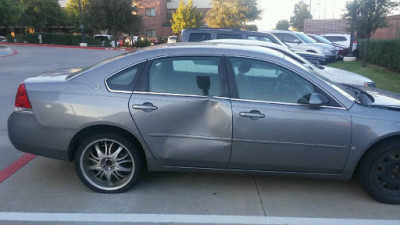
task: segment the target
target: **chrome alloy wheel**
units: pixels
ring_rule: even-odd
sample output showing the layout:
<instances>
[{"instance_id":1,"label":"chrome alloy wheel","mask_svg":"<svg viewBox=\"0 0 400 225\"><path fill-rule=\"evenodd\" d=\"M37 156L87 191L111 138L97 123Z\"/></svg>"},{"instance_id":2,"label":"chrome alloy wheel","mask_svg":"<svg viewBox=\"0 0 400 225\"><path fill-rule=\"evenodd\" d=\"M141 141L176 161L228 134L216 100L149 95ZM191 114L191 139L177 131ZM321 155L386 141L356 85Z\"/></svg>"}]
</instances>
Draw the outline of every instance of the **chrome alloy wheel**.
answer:
<instances>
[{"instance_id":1,"label":"chrome alloy wheel","mask_svg":"<svg viewBox=\"0 0 400 225\"><path fill-rule=\"evenodd\" d=\"M107 139L101 139L93 142L86 146L81 155L80 160L80 165L84 178L92 185L99 189L106 191L111 191L119 189L128 184L132 178L135 172L135 163L132 155L125 146L115 140Z\"/></svg>"}]
</instances>

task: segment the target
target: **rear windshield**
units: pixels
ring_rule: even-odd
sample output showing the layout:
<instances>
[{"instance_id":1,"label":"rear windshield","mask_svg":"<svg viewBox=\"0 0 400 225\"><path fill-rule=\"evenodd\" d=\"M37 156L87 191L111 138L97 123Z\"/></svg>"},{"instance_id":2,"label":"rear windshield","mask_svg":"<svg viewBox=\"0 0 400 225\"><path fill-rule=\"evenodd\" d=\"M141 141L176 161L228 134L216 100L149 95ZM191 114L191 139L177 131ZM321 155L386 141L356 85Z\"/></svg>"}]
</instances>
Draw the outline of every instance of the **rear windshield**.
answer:
<instances>
[{"instance_id":1,"label":"rear windshield","mask_svg":"<svg viewBox=\"0 0 400 225\"><path fill-rule=\"evenodd\" d=\"M308 36L302 33L297 33L297 37L298 37L304 41L306 43L315 43L317 42Z\"/></svg>"},{"instance_id":2,"label":"rear windshield","mask_svg":"<svg viewBox=\"0 0 400 225\"><path fill-rule=\"evenodd\" d=\"M191 33L189 37L189 42L200 42L206 40L211 40L211 34L209 33Z\"/></svg>"}]
</instances>

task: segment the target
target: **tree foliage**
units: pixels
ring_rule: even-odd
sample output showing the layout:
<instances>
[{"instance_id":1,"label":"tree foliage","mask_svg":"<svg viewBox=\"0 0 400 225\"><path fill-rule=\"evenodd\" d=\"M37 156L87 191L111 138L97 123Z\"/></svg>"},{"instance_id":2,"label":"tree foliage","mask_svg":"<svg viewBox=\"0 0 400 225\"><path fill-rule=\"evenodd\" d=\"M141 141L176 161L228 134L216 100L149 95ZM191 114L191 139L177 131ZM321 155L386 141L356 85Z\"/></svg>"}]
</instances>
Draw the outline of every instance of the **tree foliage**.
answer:
<instances>
[{"instance_id":1,"label":"tree foliage","mask_svg":"<svg viewBox=\"0 0 400 225\"><path fill-rule=\"evenodd\" d=\"M302 1L298 2L300 3L295 4L293 13L295 15L290 18L290 24L291 24L293 28L295 28L299 31L303 31L304 29L304 21L307 19L311 19L312 17L311 13L309 11L308 5Z\"/></svg>"},{"instance_id":2,"label":"tree foliage","mask_svg":"<svg viewBox=\"0 0 400 225\"><path fill-rule=\"evenodd\" d=\"M346 6L346 12L345 17L349 19L354 25L354 29L366 36L367 40L365 45L365 49L362 49L363 53L363 66L365 67L366 63L367 51L371 36L373 35L376 30L380 28L387 27L388 25L386 20L389 13L395 8L399 6L399 2L391 0L353 0L352 2L348 2Z\"/></svg>"},{"instance_id":3,"label":"tree foliage","mask_svg":"<svg viewBox=\"0 0 400 225\"><path fill-rule=\"evenodd\" d=\"M171 21L170 21L172 25L172 29L174 33L180 33L183 29L190 28L200 27L202 24L203 17L202 13L197 12L197 8L193 6L193 0L189 0L186 5L183 0L180 0L180 2L176 12L173 13Z\"/></svg>"},{"instance_id":4,"label":"tree foliage","mask_svg":"<svg viewBox=\"0 0 400 225\"><path fill-rule=\"evenodd\" d=\"M289 21L285 20L281 20L279 21L278 21L276 25L275 30L287 30L289 29L290 25Z\"/></svg>"},{"instance_id":5,"label":"tree foliage","mask_svg":"<svg viewBox=\"0 0 400 225\"><path fill-rule=\"evenodd\" d=\"M85 13L86 8L88 4L88 0L73 0L69 0L66 2L66 6L65 8L67 16L68 24L72 25L77 28L79 27L80 23L80 22L79 1L81 1L82 15L82 23L86 28L87 22L86 24L87 18L88 13Z\"/></svg>"},{"instance_id":6,"label":"tree foliage","mask_svg":"<svg viewBox=\"0 0 400 225\"><path fill-rule=\"evenodd\" d=\"M23 25L31 27L38 29L39 28L48 27L54 25L59 25L63 23L63 15L58 0L20 0L23 8L23 16L20 17L19 25Z\"/></svg>"},{"instance_id":7,"label":"tree foliage","mask_svg":"<svg viewBox=\"0 0 400 225\"><path fill-rule=\"evenodd\" d=\"M138 15L136 15L136 9L133 4L132 0L87 0L87 5L84 6L85 17L88 26L94 30L107 30L116 37L122 33L132 34L140 31L142 18Z\"/></svg>"},{"instance_id":8,"label":"tree foliage","mask_svg":"<svg viewBox=\"0 0 400 225\"><path fill-rule=\"evenodd\" d=\"M0 26L4 26L7 27L12 26L17 24L23 11L21 4L19 4L19 1L13 0L0 0Z\"/></svg>"},{"instance_id":9,"label":"tree foliage","mask_svg":"<svg viewBox=\"0 0 400 225\"><path fill-rule=\"evenodd\" d=\"M222 0L212 0L211 11L210 9L206 16L206 21L208 26L218 28L230 27L233 28L244 28L248 22L251 22L260 19L260 15L262 12L262 10L258 8L257 0L228 0L230 1Z\"/></svg>"}]
</instances>

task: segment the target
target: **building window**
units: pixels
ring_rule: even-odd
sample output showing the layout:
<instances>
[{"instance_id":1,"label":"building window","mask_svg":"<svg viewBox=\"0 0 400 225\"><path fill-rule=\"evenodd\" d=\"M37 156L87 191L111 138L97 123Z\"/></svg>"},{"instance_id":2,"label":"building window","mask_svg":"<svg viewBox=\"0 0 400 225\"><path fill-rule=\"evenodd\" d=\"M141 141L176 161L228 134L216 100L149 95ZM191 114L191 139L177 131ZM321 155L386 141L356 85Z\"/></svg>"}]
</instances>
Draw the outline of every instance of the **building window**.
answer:
<instances>
[{"instance_id":1,"label":"building window","mask_svg":"<svg viewBox=\"0 0 400 225\"><path fill-rule=\"evenodd\" d=\"M168 3L172 2L172 0L167 0Z\"/></svg>"},{"instance_id":2,"label":"building window","mask_svg":"<svg viewBox=\"0 0 400 225\"><path fill-rule=\"evenodd\" d=\"M167 19L169 22L172 18L173 14L175 11L176 10L170 9L168 10L167 11Z\"/></svg>"},{"instance_id":3,"label":"building window","mask_svg":"<svg viewBox=\"0 0 400 225\"><path fill-rule=\"evenodd\" d=\"M156 37L157 35L156 34L156 30L151 29L153 30L146 30L146 36L149 37Z\"/></svg>"},{"instance_id":4,"label":"building window","mask_svg":"<svg viewBox=\"0 0 400 225\"><path fill-rule=\"evenodd\" d=\"M156 16L156 12L154 8L149 8L145 9L145 16Z\"/></svg>"}]
</instances>

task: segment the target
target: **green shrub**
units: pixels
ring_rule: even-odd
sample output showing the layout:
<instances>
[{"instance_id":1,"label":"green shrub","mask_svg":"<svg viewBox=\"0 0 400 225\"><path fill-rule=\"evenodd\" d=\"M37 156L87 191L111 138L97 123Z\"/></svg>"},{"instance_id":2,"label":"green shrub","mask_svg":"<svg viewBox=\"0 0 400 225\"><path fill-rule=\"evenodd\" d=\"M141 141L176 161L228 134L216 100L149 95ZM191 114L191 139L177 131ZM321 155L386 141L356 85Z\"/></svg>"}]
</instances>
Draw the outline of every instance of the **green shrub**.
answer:
<instances>
[{"instance_id":1,"label":"green shrub","mask_svg":"<svg viewBox=\"0 0 400 225\"><path fill-rule=\"evenodd\" d=\"M10 43L13 43L14 42L14 38L10 35L12 34L8 34L7 36L6 34L6 41Z\"/></svg>"},{"instance_id":2,"label":"green shrub","mask_svg":"<svg viewBox=\"0 0 400 225\"><path fill-rule=\"evenodd\" d=\"M151 43L149 39L145 39L143 40L139 39L139 40L135 42L134 46L140 48L146 47L151 45Z\"/></svg>"},{"instance_id":3,"label":"green shrub","mask_svg":"<svg viewBox=\"0 0 400 225\"><path fill-rule=\"evenodd\" d=\"M391 40L370 40L367 52L367 61L374 64L389 68L393 70L400 71L400 39L393 39ZM360 56L362 56L366 44L366 40L361 40L359 48L360 50Z\"/></svg>"}]
</instances>

